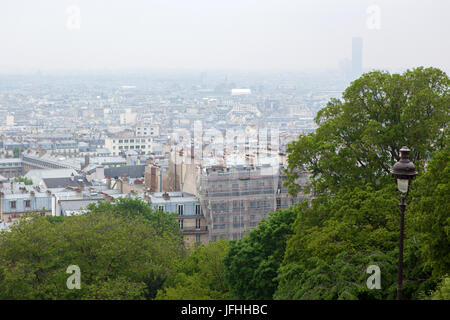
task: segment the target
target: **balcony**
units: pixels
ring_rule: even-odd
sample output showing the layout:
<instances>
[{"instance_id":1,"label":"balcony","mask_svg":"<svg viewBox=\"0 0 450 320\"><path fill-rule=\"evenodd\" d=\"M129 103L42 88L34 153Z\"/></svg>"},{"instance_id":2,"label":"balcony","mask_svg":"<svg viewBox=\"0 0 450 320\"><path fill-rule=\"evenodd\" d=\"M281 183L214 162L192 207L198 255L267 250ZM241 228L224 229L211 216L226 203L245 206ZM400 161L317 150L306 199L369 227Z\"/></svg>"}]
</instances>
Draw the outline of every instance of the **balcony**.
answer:
<instances>
[{"instance_id":1,"label":"balcony","mask_svg":"<svg viewBox=\"0 0 450 320\"><path fill-rule=\"evenodd\" d=\"M208 231L208 227L206 226L202 226L200 227L184 227L182 230L184 234L190 234L207 233Z\"/></svg>"}]
</instances>

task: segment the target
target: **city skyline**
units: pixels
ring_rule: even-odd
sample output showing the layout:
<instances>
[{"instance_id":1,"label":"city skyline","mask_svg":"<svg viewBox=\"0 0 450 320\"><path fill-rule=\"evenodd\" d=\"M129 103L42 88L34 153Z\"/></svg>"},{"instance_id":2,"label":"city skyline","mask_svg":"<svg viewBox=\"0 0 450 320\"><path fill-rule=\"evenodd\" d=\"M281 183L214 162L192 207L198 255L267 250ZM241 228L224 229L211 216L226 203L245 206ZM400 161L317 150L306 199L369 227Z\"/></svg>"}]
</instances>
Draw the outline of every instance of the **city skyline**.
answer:
<instances>
[{"instance_id":1,"label":"city skyline","mask_svg":"<svg viewBox=\"0 0 450 320\"><path fill-rule=\"evenodd\" d=\"M361 37L364 42L363 58L365 70L380 69L393 71L420 66L433 66L448 70L450 66L445 58L450 52L450 44L444 40L450 23L443 15L450 9L450 3L440 0L427 2L415 1L344 1L337 4L333 1L242 1L220 2L190 1L189 5L179 1L164 2L110 1L57 1L45 0L38 3L24 0L0 3L0 35L3 40L0 55L0 73L72 71L87 71L143 69L180 70L242 70L297 71L337 69L339 60L351 58L351 42L353 37Z\"/></svg>"}]
</instances>

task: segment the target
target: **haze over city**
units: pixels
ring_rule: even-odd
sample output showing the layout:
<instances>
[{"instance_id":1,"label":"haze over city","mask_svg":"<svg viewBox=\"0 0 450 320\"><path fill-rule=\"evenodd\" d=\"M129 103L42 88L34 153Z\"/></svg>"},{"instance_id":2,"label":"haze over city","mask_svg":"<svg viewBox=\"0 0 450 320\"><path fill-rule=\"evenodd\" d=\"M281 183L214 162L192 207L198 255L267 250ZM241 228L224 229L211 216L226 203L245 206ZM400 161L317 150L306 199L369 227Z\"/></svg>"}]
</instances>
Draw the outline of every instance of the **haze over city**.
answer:
<instances>
[{"instance_id":1,"label":"haze over city","mask_svg":"<svg viewBox=\"0 0 450 320\"><path fill-rule=\"evenodd\" d=\"M450 119L450 0L0 0L0 300L189 300L182 302L136 304L152 316L161 313L167 319L219 318L246 319L287 319L282 312L298 315L309 305L300 300L450 300L450 169L449 127ZM324 309L334 313L336 305L312 305L311 313L319 317ZM390 310L377 306L368 309L388 314ZM414 310L412 303L400 311Z\"/></svg>"},{"instance_id":2,"label":"haze over city","mask_svg":"<svg viewBox=\"0 0 450 320\"><path fill-rule=\"evenodd\" d=\"M335 69L341 60L351 58L351 37L362 37L364 42L363 59L364 71L374 68L396 70L422 65L449 69L450 44L448 37L450 22L445 16L450 10L450 2L445 0L404 0L388 1L344 0L340 1L326 0L239 0L221 1L191 0L151 1L83 0L73 1L45 0L37 1L16 0L0 2L0 73L66 71L93 71L134 69L221 70L297 71Z\"/></svg>"}]
</instances>

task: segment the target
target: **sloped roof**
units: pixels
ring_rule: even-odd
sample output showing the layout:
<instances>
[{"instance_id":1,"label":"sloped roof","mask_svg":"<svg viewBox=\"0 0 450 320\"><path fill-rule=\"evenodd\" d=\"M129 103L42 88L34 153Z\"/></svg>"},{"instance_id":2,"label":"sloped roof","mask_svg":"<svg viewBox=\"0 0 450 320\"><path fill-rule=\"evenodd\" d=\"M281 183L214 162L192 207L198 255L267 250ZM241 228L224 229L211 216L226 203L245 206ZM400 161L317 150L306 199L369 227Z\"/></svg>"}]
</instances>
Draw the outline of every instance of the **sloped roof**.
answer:
<instances>
[{"instance_id":1,"label":"sloped roof","mask_svg":"<svg viewBox=\"0 0 450 320\"><path fill-rule=\"evenodd\" d=\"M134 166L127 166L111 168L105 168L104 170L104 174L105 176L116 177L120 177L124 175L126 175L130 178L139 178L144 177L145 169L145 165L138 165Z\"/></svg>"},{"instance_id":2,"label":"sloped roof","mask_svg":"<svg viewBox=\"0 0 450 320\"><path fill-rule=\"evenodd\" d=\"M83 184L85 186L92 186L92 183L86 180L86 178L82 176L75 176L73 182L70 177L58 178L46 178L42 180L47 188L63 188L67 186L76 187L78 187L79 184ZM78 181L81 180L83 181Z\"/></svg>"}]
</instances>

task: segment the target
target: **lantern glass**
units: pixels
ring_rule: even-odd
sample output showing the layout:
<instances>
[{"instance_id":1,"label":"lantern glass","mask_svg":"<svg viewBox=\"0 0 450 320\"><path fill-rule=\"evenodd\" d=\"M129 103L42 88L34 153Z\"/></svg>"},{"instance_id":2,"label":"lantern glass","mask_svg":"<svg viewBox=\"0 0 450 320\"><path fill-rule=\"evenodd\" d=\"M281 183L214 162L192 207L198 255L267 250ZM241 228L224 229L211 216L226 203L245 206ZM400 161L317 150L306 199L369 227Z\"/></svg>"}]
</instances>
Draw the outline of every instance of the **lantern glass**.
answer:
<instances>
[{"instance_id":1,"label":"lantern glass","mask_svg":"<svg viewBox=\"0 0 450 320\"><path fill-rule=\"evenodd\" d=\"M404 193L404 194L408 192L409 183L409 179L397 179L398 190L402 193Z\"/></svg>"}]
</instances>

